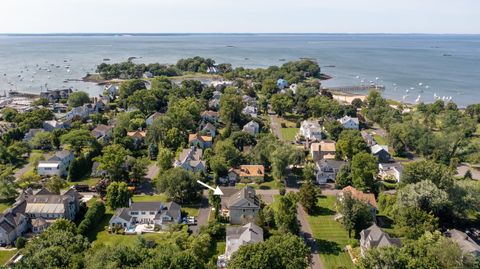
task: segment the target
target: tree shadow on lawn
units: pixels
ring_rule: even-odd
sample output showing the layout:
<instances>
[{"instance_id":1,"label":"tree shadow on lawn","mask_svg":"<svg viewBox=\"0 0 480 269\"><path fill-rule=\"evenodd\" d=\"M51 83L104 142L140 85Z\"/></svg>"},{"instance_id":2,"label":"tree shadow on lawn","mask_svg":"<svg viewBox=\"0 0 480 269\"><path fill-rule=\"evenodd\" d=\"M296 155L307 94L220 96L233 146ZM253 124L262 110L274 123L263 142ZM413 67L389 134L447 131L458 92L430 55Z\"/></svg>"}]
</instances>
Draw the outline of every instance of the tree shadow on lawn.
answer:
<instances>
[{"instance_id":1,"label":"tree shadow on lawn","mask_svg":"<svg viewBox=\"0 0 480 269\"><path fill-rule=\"evenodd\" d=\"M105 227L109 225L109 222L113 215L114 214L109 213L105 213L105 214L100 222L98 223L88 232L87 237L91 243L97 240L97 234L105 230Z\"/></svg>"},{"instance_id":2,"label":"tree shadow on lawn","mask_svg":"<svg viewBox=\"0 0 480 269\"><path fill-rule=\"evenodd\" d=\"M316 239L317 251L318 253L323 254L334 255L338 255L343 251L339 244L335 242L321 239Z\"/></svg>"},{"instance_id":3,"label":"tree shadow on lawn","mask_svg":"<svg viewBox=\"0 0 480 269\"><path fill-rule=\"evenodd\" d=\"M316 206L315 207L310 213L311 216L325 216L330 215L332 216L336 214L336 212L328 208Z\"/></svg>"}]
</instances>

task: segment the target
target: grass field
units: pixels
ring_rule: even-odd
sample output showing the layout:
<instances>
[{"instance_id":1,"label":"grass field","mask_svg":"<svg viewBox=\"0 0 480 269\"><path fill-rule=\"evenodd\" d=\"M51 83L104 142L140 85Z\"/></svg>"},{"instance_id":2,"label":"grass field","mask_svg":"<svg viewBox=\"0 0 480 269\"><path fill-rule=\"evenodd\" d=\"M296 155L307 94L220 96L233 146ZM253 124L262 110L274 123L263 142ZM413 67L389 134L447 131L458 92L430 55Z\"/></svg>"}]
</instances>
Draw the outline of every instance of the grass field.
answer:
<instances>
[{"instance_id":1,"label":"grass field","mask_svg":"<svg viewBox=\"0 0 480 269\"><path fill-rule=\"evenodd\" d=\"M106 245L110 245L125 244L130 245L135 243L138 237L134 235L126 235L110 234L107 229L109 221L113 215L114 212L107 208L107 212L102 219L87 235L88 239L95 244L102 243ZM164 194L158 194L156 195L135 195L131 198L133 202L152 202L157 201L166 202L168 197ZM195 205L189 205L185 206L182 206L182 211L186 212L190 216L198 216L199 206ZM145 239L152 239L157 241L161 241L164 235L160 234L151 233L142 235Z\"/></svg>"},{"instance_id":2,"label":"grass field","mask_svg":"<svg viewBox=\"0 0 480 269\"><path fill-rule=\"evenodd\" d=\"M215 256L218 256L225 253L226 243L226 241L224 240L220 240L222 241L217 241L216 244L216 251Z\"/></svg>"},{"instance_id":3,"label":"grass field","mask_svg":"<svg viewBox=\"0 0 480 269\"><path fill-rule=\"evenodd\" d=\"M377 134L373 135L373 137L377 143L377 144L382 145L387 145L387 142L385 138Z\"/></svg>"},{"instance_id":4,"label":"grass field","mask_svg":"<svg viewBox=\"0 0 480 269\"><path fill-rule=\"evenodd\" d=\"M348 254L343 248L348 245L351 240L341 224L333 219L336 212L334 206L336 196L322 196L317 203L319 207L316 211L314 215L308 217L308 221L312 227L313 235L317 242L321 259L327 269L343 267L344 268L355 268Z\"/></svg>"},{"instance_id":5,"label":"grass field","mask_svg":"<svg viewBox=\"0 0 480 269\"><path fill-rule=\"evenodd\" d=\"M70 182L72 181L67 181L67 184L70 186L77 185L75 184L82 185L94 186L101 180L98 178L89 178L82 180L78 181Z\"/></svg>"},{"instance_id":6,"label":"grass field","mask_svg":"<svg viewBox=\"0 0 480 269\"><path fill-rule=\"evenodd\" d=\"M3 211L11 206L11 203L0 203L0 212L4 212Z\"/></svg>"},{"instance_id":7,"label":"grass field","mask_svg":"<svg viewBox=\"0 0 480 269\"><path fill-rule=\"evenodd\" d=\"M4 265L6 262L10 260L10 258L14 256L17 252L16 250L4 250L0 251L0 265Z\"/></svg>"},{"instance_id":8,"label":"grass field","mask_svg":"<svg viewBox=\"0 0 480 269\"><path fill-rule=\"evenodd\" d=\"M138 236L136 235L124 235L112 234L108 233L107 227L109 221L112 216L112 213L106 213L100 223L93 228L87 235L88 239L95 244L101 244L108 245L112 246L120 244L131 245L135 244ZM160 234L152 233L141 235L147 239L151 239L160 242L164 235Z\"/></svg>"},{"instance_id":9,"label":"grass field","mask_svg":"<svg viewBox=\"0 0 480 269\"><path fill-rule=\"evenodd\" d=\"M132 197L132 201L135 202L158 202L158 201L162 202L166 202L167 200L167 196L164 194L158 194L154 195L135 195Z\"/></svg>"},{"instance_id":10,"label":"grass field","mask_svg":"<svg viewBox=\"0 0 480 269\"><path fill-rule=\"evenodd\" d=\"M283 140L286 141L294 141L295 139L295 137L298 132L299 128L282 128L280 129L282 136Z\"/></svg>"}]
</instances>

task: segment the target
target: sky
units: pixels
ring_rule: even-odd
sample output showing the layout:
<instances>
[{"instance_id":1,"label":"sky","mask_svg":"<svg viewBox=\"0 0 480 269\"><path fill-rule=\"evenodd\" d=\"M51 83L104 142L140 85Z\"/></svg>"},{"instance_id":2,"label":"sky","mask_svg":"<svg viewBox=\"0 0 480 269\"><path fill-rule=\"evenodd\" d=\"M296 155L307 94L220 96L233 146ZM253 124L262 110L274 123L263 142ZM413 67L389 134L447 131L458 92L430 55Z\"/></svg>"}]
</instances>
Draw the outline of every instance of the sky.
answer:
<instances>
[{"instance_id":1,"label":"sky","mask_svg":"<svg viewBox=\"0 0 480 269\"><path fill-rule=\"evenodd\" d=\"M318 0L0 0L0 33L393 33L480 34L480 0Z\"/></svg>"}]
</instances>

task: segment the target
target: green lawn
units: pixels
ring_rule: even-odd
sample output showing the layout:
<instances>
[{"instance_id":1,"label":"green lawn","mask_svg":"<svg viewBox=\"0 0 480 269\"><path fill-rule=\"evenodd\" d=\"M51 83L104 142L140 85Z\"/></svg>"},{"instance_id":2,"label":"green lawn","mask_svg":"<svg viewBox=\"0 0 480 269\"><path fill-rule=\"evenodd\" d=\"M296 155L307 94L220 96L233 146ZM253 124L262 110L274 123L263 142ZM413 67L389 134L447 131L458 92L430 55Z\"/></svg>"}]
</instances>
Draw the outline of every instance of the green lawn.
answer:
<instances>
[{"instance_id":1,"label":"green lawn","mask_svg":"<svg viewBox=\"0 0 480 269\"><path fill-rule=\"evenodd\" d=\"M225 253L226 245L226 241L224 240L220 240L222 241L217 241L216 244L216 249L215 256L217 256L221 255Z\"/></svg>"},{"instance_id":2,"label":"green lawn","mask_svg":"<svg viewBox=\"0 0 480 269\"><path fill-rule=\"evenodd\" d=\"M106 213L103 218L99 224L87 234L88 239L95 244L102 244L111 246L121 244L132 245L136 242L138 235L126 235L110 234L107 229L108 223L112 216L112 213ZM160 242L164 235L155 233L149 233L141 236L147 239L152 239L156 241Z\"/></svg>"},{"instance_id":3,"label":"green lawn","mask_svg":"<svg viewBox=\"0 0 480 269\"><path fill-rule=\"evenodd\" d=\"M10 260L10 258L14 256L17 252L16 250L1 250L0 253L0 265L3 265Z\"/></svg>"},{"instance_id":4,"label":"green lawn","mask_svg":"<svg viewBox=\"0 0 480 269\"><path fill-rule=\"evenodd\" d=\"M75 184L82 185L94 186L101 180L98 178L87 178L79 181L75 181L73 182L69 181L66 183L70 186L77 185Z\"/></svg>"},{"instance_id":5,"label":"green lawn","mask_svg":"<svg viewBox=\"0 0 480 269\"><path fill-rule=\"evenodd\" d=\"M167 200L167 196L164 194L157 194L155 195L135 195L132 197L132 201L135 202L158 202L156 201L166 202Z\"/></svg>"},{"instance_id":6,"label":"green lawn","mask_svg":"<svg viewBox=\"0 0 480 269\"><path fill-rule=\"evenodd\" d=\"M11 203L0 203L0 212L4 212L3 211L11 206Z\"/></svg>"},{"instance_id":7,"label":"green lawn","mask_svg":"<svg viewBox=\"0 0 480 269\"><path fill-rule=\"evenodd\" d=\"M282 128L280 129L282 136L283 140L286 141L294 141L295 139L295 137L298 132L299 128Z\"/></svg>"},{"instance_id":8,"label":"green lawn","mask_svg":"<svg viewBox=\"0 0 480 269\"><path fill-rule=\"evenodd\" d=\"M343 266L345 268L355 268L348 254L343 248L351 242L348 236L348 234L344 229L341 223L337 222L333 219L335 214L335 207L334 205L336 197L334 196L322 196L318 201L319 208L316 211L314 215L308 217L308 221L312 228L313 235L317 242L318 243L320 255L323 263L327 269L336 268Z\"/></svg>"},{"instance_id":9,"label":"green lawn","mask_svg":"<svg viewBox=\"0 0 480 269\"><path fill-rule=\"evenodd\" d=\"M383 145L387 145L387 142L385 138L377 134L373 135L374 140L378 143L376 144Z\"/></svg>"}]
</instances>

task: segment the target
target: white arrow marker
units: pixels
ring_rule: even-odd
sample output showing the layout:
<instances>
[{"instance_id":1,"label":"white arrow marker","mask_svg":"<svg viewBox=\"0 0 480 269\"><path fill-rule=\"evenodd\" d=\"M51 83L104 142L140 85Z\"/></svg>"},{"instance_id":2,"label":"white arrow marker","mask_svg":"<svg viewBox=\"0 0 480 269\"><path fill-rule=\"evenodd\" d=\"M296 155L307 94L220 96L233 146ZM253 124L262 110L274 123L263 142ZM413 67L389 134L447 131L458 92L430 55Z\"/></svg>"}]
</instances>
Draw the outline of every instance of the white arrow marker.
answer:
<instances>
[{"instance_id":1,"label":"white arrow marker","mask_svg":"<svg viewBox=\"0 0 480 269\"><path fill-rule=\"evenodd\" d=\"M197 184L198 183L214 191L213 195L218 195L222 196L223 194L223 193L219 187L214 188L203 182L199 180L197 180Z\"/></svg>"}]
</instances>

